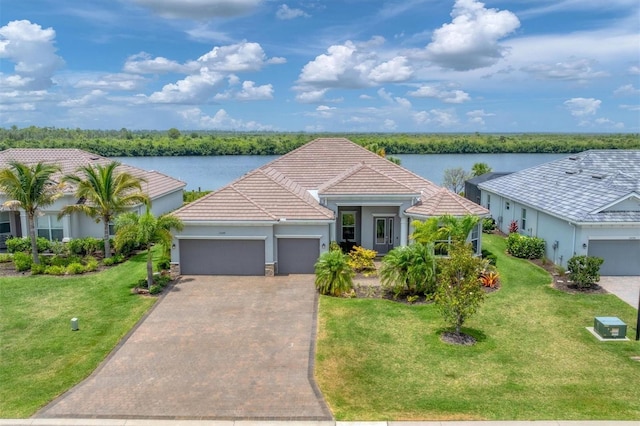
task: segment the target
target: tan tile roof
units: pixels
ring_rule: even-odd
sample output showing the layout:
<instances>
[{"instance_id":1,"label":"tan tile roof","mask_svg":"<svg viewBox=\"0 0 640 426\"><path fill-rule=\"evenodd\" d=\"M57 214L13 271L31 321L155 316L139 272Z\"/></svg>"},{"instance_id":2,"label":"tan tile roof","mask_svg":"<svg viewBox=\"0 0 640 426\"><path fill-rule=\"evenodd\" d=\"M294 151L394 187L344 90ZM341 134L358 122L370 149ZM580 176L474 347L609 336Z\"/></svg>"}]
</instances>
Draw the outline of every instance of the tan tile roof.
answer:
<instances>
[{"instance_id":1,"label":"tan tile roof","mask_svg":"<svg viewBox=\"0 0 640 426\"><path fill-rule=\"evenodd\" d=\"M408 194L419 195L419 191L413 189L383 172L375 169L366 163L362 162L345 171L333 179L321 186L318 191L320 195L334 195L343 194L348 195L352 194L383 195Z\"/></svg>"},{"instance_id":2,"label":"tan tile roof","mask_svg":"<svg viewBox=\"0 0 640 426\"><path fill-rule=\"evenodd\" d=\"M483 207L467 199L452 192L445 188L440 188L435 194L428 196L422 196L420 202L406 210L408 214L428 217L437 216L448 214L455 216L476 215L481 216L488 215L489 211Z\"/></svg>"},{"instance_id":3,"label":"tan tile roof","mask_svg":"<svg viewBox=\"0 0 640 426\"><path fill-rule=\"evenodd\" d=\"M184 221L275 221L284 219L295 220L333 220L334 216L332 211L322 206L304 189L277 171L269 168L264 170L256 169L225 187L187 205L173 213Z\"/></svg>"},{"instance_id":4,"label":"tan tile roof","mask_svg":"<svg viewBox=\"0 0 640 426\"><path fill-rule=\"evenodd\" d=\"M321 195L408 195L422 198L422 202L408 210L418 215L440 215L446 213L455 215L476 214L483 215L489 213L485 209L457 195L445 190L425 179L387 160L344 138L321 138L312 141L247 174L220 190L212 193L180 209L175 213L185 221L272 221L284 218L295 220L333 220L334 213L321 205L309 192L316 191Z\"/></svg>"},{"instance_id":5,"label":"tan tile roof","mask_svg":"<svg viewBox=\"0 0 640 426\"><path fill-rule=\"evenodd\" d=\"M10 161L16 161L27 164L34 164L38 162L44 162L61 166L61 172L53 176L54 181L59 181L63 175L75 173L79 167L90 165L105 165L111 163L111 159L78 149L45 149L16 148L0 151L0 168L7 167ZM179 180L156 171L149 171L123 164L118 169L129 173L135 176L147 180L142 185L143 189L152 199L183 188L186 184ZM72 192L73 188L65 188L65 192Z\"/></svg>"}]
</instances>

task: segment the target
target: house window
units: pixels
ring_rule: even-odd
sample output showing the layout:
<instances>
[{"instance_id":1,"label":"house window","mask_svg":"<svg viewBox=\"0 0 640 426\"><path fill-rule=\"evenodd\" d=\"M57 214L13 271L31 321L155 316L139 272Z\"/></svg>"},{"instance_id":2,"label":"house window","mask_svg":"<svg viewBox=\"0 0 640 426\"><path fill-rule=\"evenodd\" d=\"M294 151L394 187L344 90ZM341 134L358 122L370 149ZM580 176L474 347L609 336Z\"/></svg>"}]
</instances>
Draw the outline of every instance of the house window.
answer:
<instances>
[{"instance_id":1,"label":"house window","mask_svg":"<svg viewBox=\"0 0 640 426\"><path fill-rule=\"evenodd\" d=\"M9 212L0 212L0 234L6 234L10 233L11 229L10 228L10 216Z\"/></svg>"},{"instance_id":2,"label":"house window","mask_svg":"<svg viewBox=\"0 0 640 426\"><path fill-rule=\"evenodd\" d=\"M46 214L46 215L38 217L36 226L37 228L37 234L39 237L43 237L51 241L61 241L63 238L63 225L61 221L57 218L57 215Z\"/></svg>"},{"instance_id":3,"label":"house window","mask_svg":"<svg viewBox=\"0 0 640 426\"><path fill-rule=\"evenodd\" d=\"M489 211L491 208L491 198L490 194L487 194L487 200L486 207Z\"/></svg>"},{"instance_id":4,"label":"house window","mask_svg":"<svg viewBox=\"0 0 640 426\"><path fill-rule=\"evenodd\" d=\"M471 234L471 242L472 248L474 253L478 253L479 241L479 230L481 225L479 226L475 226L472 231Z\"/></svg>"},{"instance_id":5,"label":"house window","mask_svg":"<svg viewBox=\"0 0 640 426\"><path fill-rule=\"evenodd\" d=\"M505 210L509 210L510 208L510 202L506 201L508 202L505 202Z\"/></svg>"},{"instance_id":6,"label":"house window","mask_svg":"<svg viewBox=\"0 0 640 426\"><path fill-rule=\"evenodd\" d=\"M116 231L115 228L115 224L112 222L110 222L108 226L109 226L109 235L111 236L115 236Z\"/></svg>"},{"instance_id":7,"label":"house window","mask_svg":"<svg viewBox=\"0 0 640 426\"><path fill-rule=\"evenodd\" d=\"M341 231L342 241L355 241L356 217L356 212L348 212L346 211L341 213Z\"/></svg>"},{"instance_id":8,"label":"house window","mask_svg":"<svg viewBox=\"0 0 640 426\"><path fill-rule=\"evenodd\" d=\"M526 229L526 209L523 208L521 212L521 229L523 232L526 231L527 227Z\"/></svg>"}]
</instances>

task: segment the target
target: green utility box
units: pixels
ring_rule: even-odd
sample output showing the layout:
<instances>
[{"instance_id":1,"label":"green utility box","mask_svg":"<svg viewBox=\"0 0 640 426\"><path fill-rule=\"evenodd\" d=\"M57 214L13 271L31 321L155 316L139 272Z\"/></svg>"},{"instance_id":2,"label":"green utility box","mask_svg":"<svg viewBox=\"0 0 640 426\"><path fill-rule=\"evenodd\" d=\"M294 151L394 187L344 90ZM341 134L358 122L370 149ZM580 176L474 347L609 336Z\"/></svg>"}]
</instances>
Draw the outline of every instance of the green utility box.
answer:
<instances>
[{"instance_id":1,"label":"green utility box","mask_svg":"<svg viewBox=\"0 0 640 426\"><path fill-rule=\"evenodd\" d=\"M617 338L624 339L626 336L627 329L627 325L618 318L616 317L595 317L594 324L594 329L602 338L613 339Z\"/></svg>"}]
</instances>

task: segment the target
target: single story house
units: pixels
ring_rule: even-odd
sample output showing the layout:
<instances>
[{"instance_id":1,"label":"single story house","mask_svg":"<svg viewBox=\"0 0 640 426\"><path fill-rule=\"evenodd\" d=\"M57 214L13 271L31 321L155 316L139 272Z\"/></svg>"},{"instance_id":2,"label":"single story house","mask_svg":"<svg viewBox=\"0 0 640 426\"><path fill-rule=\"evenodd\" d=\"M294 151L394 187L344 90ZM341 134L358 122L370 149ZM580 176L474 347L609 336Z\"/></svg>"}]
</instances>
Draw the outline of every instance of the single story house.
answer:
<instances>
[{"instance_id":1,"label":"single story house","mask_svg":"<svg viewBox=\"0 0 640 426\"><path fill-rule=\"evenodd\" d=\"M74 204L78 202L74 195L75 187L67 186L64 190L62 196L56 200L54 204L43 208L36 220L37 235L52 240L63 241L74 238L90 237L103 238L103 225L81 213L75 213L58 219L57 215L65 205ZM74 173L81 167L89 165L105 165L111 163L110 159L78 149L8 149L0 152L0 169L7 168L12 160L26 164L42 162L58 165L62 170L53 176L53 181L59 181L63 175ZM152 212L157 215L172 211L182 206L185 183L176 179L155 171L148 171L123 164L116 169L147 180L142 185L144 191L152 200ZM9 236L19 237L27 235L26 213L22 209L15 211L0 208L0 248L5 248L4 242ZM0 206L7 200L5 195L0 192ZM136 206L132 209L143 212L143 206Z\"/></svg>"},{"instance_id":2,"label":"single story house","mask_svg":"<svg viewBox=\"0 0 640 426\"><path fill-rule=\"evenodd\" d=\"M479 175L465 181L464 186L464 197L478 204L481 204L481 192L478 186L481 183L500 177L505 176L512 172L490 172Z\"/></svg>"},{"instance_id":3,"label":"single story house","mask_svg":"<svg viewBox=\"0 0 640 426\"><path fill-rule=\"evenodd\" d=\"M590 150L485 182L479 184L482 205L489 209L500 230L507 232L512 221L517 222L521 234L543 238L546 242L546 256L555 263L566 267L568 260L575 255L585 255L602 257L604 262L601 268L601 275L640 275L640 150Z\"/></svg>"},{"instance_id":4,"label":"single story house","mask_svg":"<svg viewBox=\"0 0 640 426\"><path fill-rule=\"evenodd\" d=\"M384 254L396 246L408 245L412 220L451 214L455 216L474 215L483 217L489 214L488 210L455 194L344 138L319 138L245 175L226 186L174 212L185 224L185 229L174 236L171 261L175 273L225 275L266 275L314 272L314 265L321 253L327 251L331 242L355 244ZM479 225L470 237L478 253L480 249L481 229Z\"/></svg>"}]
</instances>

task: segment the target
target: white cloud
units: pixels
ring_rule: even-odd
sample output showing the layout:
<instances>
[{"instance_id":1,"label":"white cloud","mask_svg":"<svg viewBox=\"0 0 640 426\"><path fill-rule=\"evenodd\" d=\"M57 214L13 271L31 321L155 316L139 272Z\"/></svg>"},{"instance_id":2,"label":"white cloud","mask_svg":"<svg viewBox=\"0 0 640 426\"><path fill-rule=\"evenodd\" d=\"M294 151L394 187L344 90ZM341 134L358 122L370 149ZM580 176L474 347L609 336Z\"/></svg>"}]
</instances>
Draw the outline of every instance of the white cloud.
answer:
<instances>
[{"instance_id":1,"label":"white cloud","mask_svg":"<svg viewBox=\"0 0 640 426\"><path fill-rule=\"evenodd\" d=\"M412 76L413 72L412 68L408 63L407 58L402 56L398 56L386 62L381 63L371 70L368 75L371 81L378 83L393 82L400 82L408 80Z\"/></svg>"},{"instance_id":2,"label":"white cloud","mask_svg":"<svg viewBox=\"0 0 640 426\"><path fill-rule=\"evenodd\" d=\"M271 84L256 86L253 81L245 81L242 85L242 90L236 95L236 99L244 101L257 100L268 100L273 99L273 94L274 90Z\"/></svg>"},{"instance_id":3,"label":"white cloud","mask_svg":"<svg viewBox=\"0 0 640 426\"><path fill-rule=\"evenodd\" d=\"M310 15L300 9L291 8L286 4L281 4L276 13L276 17L281 20L289 20L294 19L300 17L309 17Z\"/></svg>"},{"instance_id":4,"label":"white cloud","mask_svg":"<svg viewBox=\"0 0 640 426\"><path fill-rule=\"evenodd\" d=\"M142 96L143 99L152 103L192 104L195 103L206 103L217 87L223 80L223 75L205 67L200 70L199 74L191 75L175 83L168 84L163 87L161 91L152 93L149 97Z\"/></svg>"},{"instance_id":5,"label":"white cloud","mask_svg":"<svg viewBox=\"0 0 640 426\"><path fill-rule=\"evenodd\" d=\"M176 73L184 73L189 71L189 67L183 65L163 57L152 58L149 54L142 52L141 53L128 57L123 68L124 71L136 74L153 74Z\"/></svg>"},{"instance_id":6,"label":"white cloud","mask_svg":"<svg viewBox=\"0 0 640 426\"><path fill-rule=\"evenodd\" d=\"M598 118L594 120L596 124L606 127L611 127L619 130L624 128L624 123L620 122L616 122L607 118Z\"/></svg>"},{"instance_id":7,"label":"white cloud","mask_svg":"<svg viewBox=\"0 0 640 426\"><path fill-rule=\"evenodd\" d=\"M261 69L264 65L267 57L259 43L249 42L243 42L225 46L216 46L211 51L197 59L198 65L216 71L229 72L256 71Z\"/></svg>"},{"instance_id":8,"label":"white cloud","mask_svg":"<svg viewBox=\"0 0 640 426\"><path fill-rule=\"evenodd\" d=\"M161 16L168 18L204 20L219 17L228 17L246 14L255 9L263 0L132 0L138 4L151 9Z\"/></svg>"},{"instance_id":9,"label":"white cloud","mask_svg":"<svg viewBox=\"0 0 640 426\"><path fill-rule=\"evenodd\" d=\"M509 11L499 11L495 9L486 9L483 3L475 0L457 0L451 14L452 22L444 25L434 31L431 42L426 49L429 59L438 65L456 70L468 70L490 66L499 61L504 56L506 48L499 44L499 40L507 36L519 27L520 23L516 15Z\"/></svg>"},{"instance_id":10,"label":"white cloud","mask_svg":"<svg viewBox=\"0 0 640 426\"><path fill-rule=\"evenodd\" d=\"M380 97L390 104L399 106L400 108L409 109L412 107L411 102L405 98L398 97L394 97L383 88L380 88L377 92Z\"/></svg>"},{"instance_id":11,"label":"white cloud","mask_svg":"<svg viewBox=\"0 0 640 426\"><path fill-rule=\"evenodd\" d=\"M75 108L82 108L104 101L105 92L101 90L92 90L90 93L76 99L68 99L57 104L62 107Z\"/></svg>"},{"instance_id":12,"label":"white cloud","mask_svg":"<svg viewBox=\"0 0 640 426\"><path fill-rule=\"evenodd\" d=\"M81 78L72 84L73 88L84 89L96 89L112 91L130 91L138 89L142 86L145 81L143 77L137 75L121 73L109 74L86 78Z\"/></svg>"},{"instance_id":13,"label":"white cloud","mask_svg":"<svg viewBox=\"0 0 640 426\"><path fill-rule=\"evenodd\" d=\"M325 101L324 97L328 89L321 89L317 90L308 90L300 92L296 96L296 101L303 103L315 103Z\"/></svg>"},{"instance_id":14,"label":"white cloud","mask_svg":"<svg viewBox=\"0 0 640 426\"><path fill-rule=\"evenodd\" d=\"M640 89L635 88L632 84L629 84L618 87L613 93L617 96L635 96L640 95Z\"/></svg>"},{"instance_id":15,"label":"white cloud","mask_svg":"<svg viewBox=\"0 0 640 426\"><path fill-rule=\"evenodd\" d=\"M640 75L640 66L631 66L628 71L629 71L630 74L635 75Z\"/></svg>"},{"instance_id":16,"label":"white cloud","mask_svg":"<svg viewBox=\"0 0 640 426\"><path fill-rule=\"evenodd\" d=\"M574 117L583 117L591 115L595 115L601 104L601 100L599 100L592 98L571 98L563 103Z\"/></svg>"},{"instance_id":17,"label":"white cloud","mask_svg":"<svg viewBox=\"0 0 640 426\"><path fill-rule=\"evenodd\" d=\"M540 63L530 64L522 67L522 71L532 74L538 79L561 80L585 80L600 77L607 77L608 73L601 71L597 71L593 69L594 61L587 59L574 59L564 62L557 62L552 64L546 63Z\"/></svg>"},{"instance_id":18,"label":"white cloud","mask_svg":"<svg viewBox=\"0 0 640 426\"><path fill-rule=\"evenodd\" d=\"M406 95L419 98L433 98L438 99L446 103L456 104L460 104L465 102L471 100L469 94L459 89L449 90L444 89L438 86L422 85L417 90L408 92Z\"/></svg>"},{"instance_id":19,"label":"white cloud","mask_svg":"<svg viewBox=\"0 0 640 426\"><path fill-rule=\"evenodd\" d=\"M202 129L231 130L258 131L267 131L274 130L273 126L264 125L255 121L245 121L231 117L224 109L218 110L213 116L209 116L204 113L198 108L191 108L178 112L189 125Z\"/></svg>"},{"instance_id":20,"label":"white cloud","mask_svg":"<svg viewBox=\"0 0 640 426\"><path fill-rule=\"evenodd\" d=\"M395 121L391 119L385 119L383 122L383 128L388 131L392 131L397 129L397 125Z\"/></svg>"},{"instance_id":21,"label":"white cloud","mask_svg":"<svg viewBox=\"0 0 640 426\"><path fill-rule=\"evenodd\" d=\"M495 116L495 114L491 113L487 113L482 109L478 109L480 110L475 110L467 112L466 114L469 119L469 122L475 124L482 126L486 125L485 124L484 118L489 117Z\"/></svg>"},{"instance_id":22,"label":"white cloud","mask_svg":"<svg viewBox=\"0 0 640 426\"><path fill-rule=\"evenodd\" d=\"M56 55L55 40L56 32L51 28L44 29L39 25L26 20L19 21L12 21L0 28L0 59L6 59L14 64L15 74L4 79L10 87L25 90L37 90L49 88L53 85L52 77L56 71L64 65L62 58Z\"/></svg>"},{"instance_id":23,"label":"white cloud","mask_svg":"<svg viewBox=\"0 0 640 426\"><path fill-rule=\"evenodd\" d=\"M430 110L431 120L441 127L451 127L458 124L459 121L454 111L450 110L441 110L434 109Z\"/></svg>"}]
</instances>

